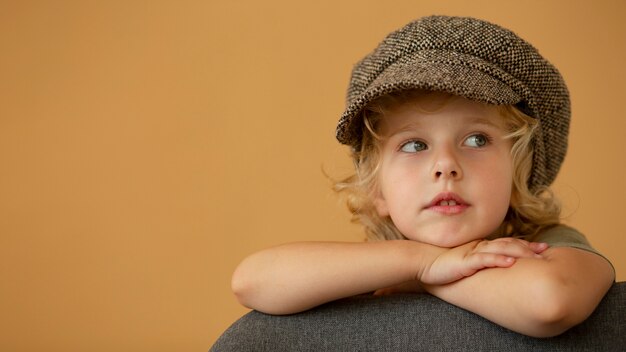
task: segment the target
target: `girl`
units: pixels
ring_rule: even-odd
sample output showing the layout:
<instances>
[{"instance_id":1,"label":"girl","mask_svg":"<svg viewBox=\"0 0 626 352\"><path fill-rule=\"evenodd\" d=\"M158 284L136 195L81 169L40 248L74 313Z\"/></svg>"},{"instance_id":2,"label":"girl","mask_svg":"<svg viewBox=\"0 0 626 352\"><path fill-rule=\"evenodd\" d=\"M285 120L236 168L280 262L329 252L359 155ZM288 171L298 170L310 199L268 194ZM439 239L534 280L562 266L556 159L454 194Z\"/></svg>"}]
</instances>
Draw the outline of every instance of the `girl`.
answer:
<instances>
[{"instance_id":1,"label":"girl","mask_svg":"<svg viewBox=\"0 0 626 352\"><path fill-rule=\"evenodd\" d=\"M565 154L569 121L569 97L561 76L534 48L510 31L490 23L470 18L435 16L420 19L389 35L378 48L355 66L349 88L347 108L337 126L337 139L352 147L356 175L336 184L337 190L347 193L349 207L355 219L363 224L370 240L363 243L293 243L261 251L245 259L233 274L233 291L243 305L270 314L296 313L335 299L363 293L388 294L400 291L424 291L520 333L539 337L556 336L589 316L614 281L614 272L609 262L597 253L579 232L559 224L560 207L548 187L554 179Z\"/></svg>"}]
</instances>

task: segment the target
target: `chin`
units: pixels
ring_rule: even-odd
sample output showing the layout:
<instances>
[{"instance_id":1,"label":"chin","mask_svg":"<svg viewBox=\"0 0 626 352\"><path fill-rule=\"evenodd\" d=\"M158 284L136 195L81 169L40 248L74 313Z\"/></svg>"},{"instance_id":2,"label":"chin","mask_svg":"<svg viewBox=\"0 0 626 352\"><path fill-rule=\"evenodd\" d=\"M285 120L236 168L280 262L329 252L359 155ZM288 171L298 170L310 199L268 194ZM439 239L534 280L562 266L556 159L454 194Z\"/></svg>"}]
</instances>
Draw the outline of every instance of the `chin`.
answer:
<instances>
[{"instance_id":1,"label":"chin","mask_svg":"<svg viewBox=\"0 0 626 352\"><path fill-rule=\"evenodd\" d=\"M433 236L416 236L415 240L433 245L444 248L452 248L460 246L472 241L482 239L486 237L482 235L474 233L470 234L463 233L463 231L457 229L453 229L455 230L433 231L432 230L431 234L437 234Z\"/></svg>"},{"instance_id":2,"label":"chin","mask_svg":"<svg viewBox=\"0 0 626 352\"><path fill-rule=\"evenodd\" d=\"M471 241L472 240L462 240L458 238L450 238L449 240L441 239L430 244L444 248L453 248L462 245Z\"/></svg>"}]
</instances>

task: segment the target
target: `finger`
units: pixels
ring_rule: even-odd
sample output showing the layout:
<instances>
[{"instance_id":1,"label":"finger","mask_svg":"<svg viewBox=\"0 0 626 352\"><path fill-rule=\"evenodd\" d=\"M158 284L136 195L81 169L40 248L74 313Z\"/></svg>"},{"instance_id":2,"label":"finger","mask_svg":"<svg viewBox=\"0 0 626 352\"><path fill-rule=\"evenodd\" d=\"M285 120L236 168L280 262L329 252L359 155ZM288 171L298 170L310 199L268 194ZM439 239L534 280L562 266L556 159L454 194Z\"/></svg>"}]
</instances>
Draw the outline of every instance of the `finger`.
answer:
<instances>
[{"instance_id":1,"label":"finger","mask_svg":"<svg viewBox=\"0 0 626 352\"><path fill-rule=\"evenodd\" d=\"M540 242L532 242L530 243L529 244L529 248L538 254L541 253L546 250L550 246L546 243Z\"/></svg>"},{"instance_id":2,"label":"finger","mask_svg":"<svg viewBox=\"0 0 626 352\"><path fill-rule=\"evenodd\" d=\"M549 246L547 243L541 242L529 242L529 241L517 238L510 238L512 242L516 242L520 244L522 244L526 246L535 253L537 254L541 253L546 250Z\"/></svg>"},{"instance_id":3,"label":"finger","mask_svg":"<svg viewBox=\"0 0 626 352\"><path fill-rule=\"evenodd\" d=\"M499 238L492 240L482 240L476 244L476 248L481 248L497 246L513 246L515 245L528 247L531 242L524 240L516 238L508 237L502 237L504 238Z\"/></svg>"},{"instance_id":4,"label":"finger","mask_svg":"<svg viewBox=\"0 0 626 352\"><path fill-rule=\"evenodd\" d=\"M476 253L467 258L466 266L462 272L463 276L470 276L478 271L486 268L503 267L503 268L512 266L515 262L516 258L500 254L486 253Z\"/></svg>"},{"instance_id":5,"label":"finger","mask_svg":"<svg viewBox=\"0 0 626 352\"><path fill-rule=\"evenodd\" d=\"M513 246L516 245L522 245L524 249L525 254L519 257L527 257L544 258L539 254L544 251L549 247L547 243L539 242L531 242L524 240L519 239L515 239L508 243ZM530 252L526 251L526 247L536 255L530 255Z\"/></svg>"},{"instance_id":6,"label":"finger","mask_svg":"<svg viewBox=\"0 0 626 352\"><path fill-rule=\"evenodd\" d=\"M526 240L520 238L512 237L502 237L492 240L493 241L513 242L517 242L525 244L529 244L530 242Z\"/></svg>"},{"instance_id":7,"label":"finger","mask_svg":"<svg viewBox=\"0 0 626 352\"><path fill-rule=\"evenodd\" d=\"M518 258L531 258L539 256L530 246L520 241L489 241L489 243L484 244L479 247L477 246L475 252L480 253L487 253L498 254Z\"/></svg>"},{"instance_id":8,"label":"finger","mask_svg":"<svg viewBox=\"0 0 626 352\"><path fill-rule=\"evenodd\" d=\"M491 241L491 242L500 241L507 243L516 243L524 245L529 247L532 251L536 253L540 253L547 249L550 246L546 243L542 242L530 242L526 240L518 238L509 237L505 237L503 238L499 238Z\"/></svg>"}]
</instances>

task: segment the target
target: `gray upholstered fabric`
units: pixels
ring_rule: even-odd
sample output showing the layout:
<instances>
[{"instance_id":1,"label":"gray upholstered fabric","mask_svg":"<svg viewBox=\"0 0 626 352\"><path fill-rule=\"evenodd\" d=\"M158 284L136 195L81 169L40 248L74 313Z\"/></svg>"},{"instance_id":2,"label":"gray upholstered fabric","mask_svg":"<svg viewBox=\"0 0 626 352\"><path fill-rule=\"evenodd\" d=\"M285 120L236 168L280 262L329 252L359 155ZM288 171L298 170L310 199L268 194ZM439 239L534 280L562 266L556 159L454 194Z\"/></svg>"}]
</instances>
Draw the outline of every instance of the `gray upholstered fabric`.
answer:
<instances>
[{"instance_id":1,"label":"gray upholstered fabric","mask_svg":"<svg viewBox=\"0 0 626 352\"><path fill-rule=\"evenodd\" d=\"M210 351L214 352L231 351L508 351L626 351L626 281L615 284L589 319L560 336L546 339L537 339L518 334L492 323L474 314L456 307L429 295L396 295L380 297L360 296L333 302L305 312L288 316L272 316L253 311L245 315L231 326L216 342Z\"/></svg>"}]
</instances>

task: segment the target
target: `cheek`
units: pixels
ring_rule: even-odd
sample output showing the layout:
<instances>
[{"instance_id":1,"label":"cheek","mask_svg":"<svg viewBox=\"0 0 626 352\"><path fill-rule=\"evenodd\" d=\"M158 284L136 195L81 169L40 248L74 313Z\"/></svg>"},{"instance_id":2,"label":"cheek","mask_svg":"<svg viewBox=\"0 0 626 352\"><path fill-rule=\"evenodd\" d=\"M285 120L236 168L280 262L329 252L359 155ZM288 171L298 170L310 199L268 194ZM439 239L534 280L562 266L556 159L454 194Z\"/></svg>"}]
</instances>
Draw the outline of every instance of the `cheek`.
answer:
<instances>
[{"instance_id":1,"label":"cheek","mask_svg":"<svg viewBox=\"0 0 626 352\"><path fill-rule=\"evenodd\" d=\"M501 164L496 167L488 168L481 176L486 181L482 183L483 189L482 191L489 197L490 203L494 208L493 210L499 213L505 214L510 204L512 189L512 166L505 164Z\"/></svg>"},{"instance_id":2,"label":"cheek","mask_svg":"<svg viewBox=\"0 0 626 352\"><path fill-rule=\"evenodd\" d=\"M421 172L423 167L416 163L404 163L398 161L385 167L381 170L380 187L384 196L392 196L395 198L402 198L402 196L409 196L411 191L415 190L423 186L423 172Z\"/></svg>"},{"instance_id":3,"label":"cheek","mask_svg":"<svg viewBox=\"0 0 626 352\"><path fill-rule=\"evenodd\" d=\"M421 185L420 178L419 168L414 165L404 165L398 161L394 163L383 164L379 178L379 185L380 193L376 202L377 208L381 214L389 215L388 211L392 211L405 207L407 203L414 199Z\"/></svg>"}]
</instances>

